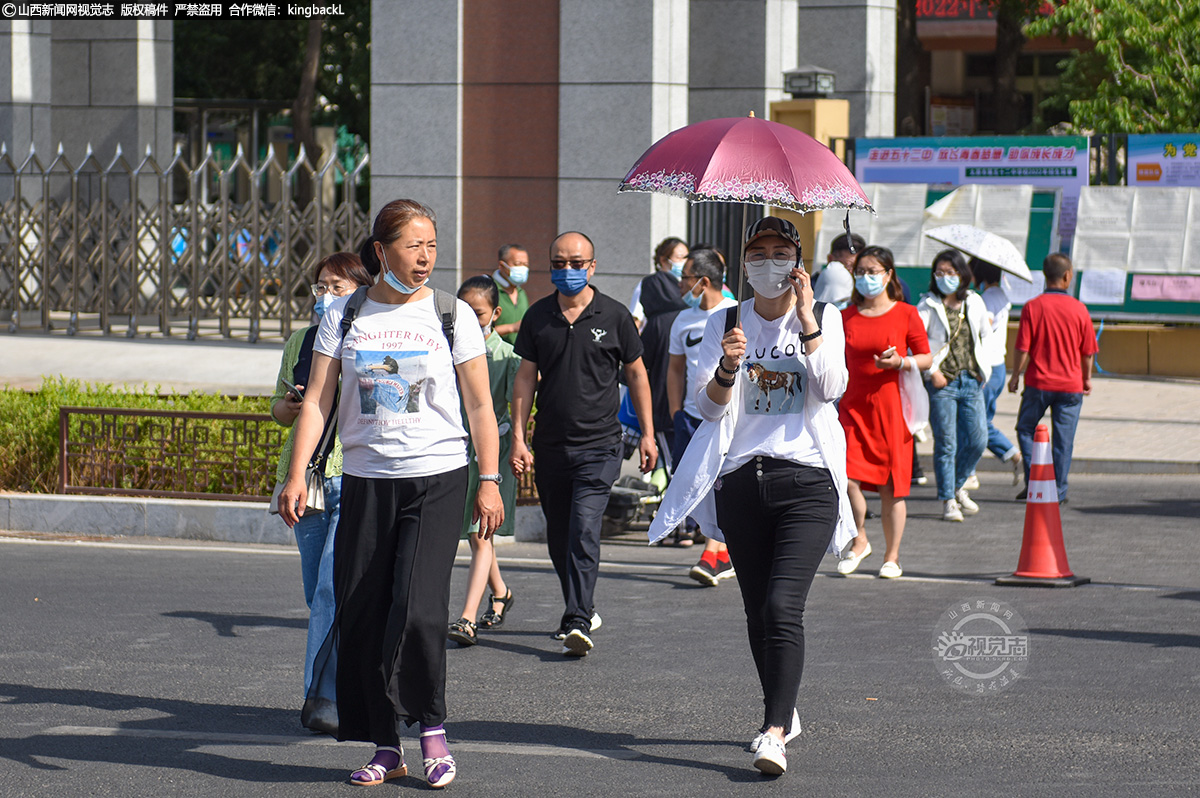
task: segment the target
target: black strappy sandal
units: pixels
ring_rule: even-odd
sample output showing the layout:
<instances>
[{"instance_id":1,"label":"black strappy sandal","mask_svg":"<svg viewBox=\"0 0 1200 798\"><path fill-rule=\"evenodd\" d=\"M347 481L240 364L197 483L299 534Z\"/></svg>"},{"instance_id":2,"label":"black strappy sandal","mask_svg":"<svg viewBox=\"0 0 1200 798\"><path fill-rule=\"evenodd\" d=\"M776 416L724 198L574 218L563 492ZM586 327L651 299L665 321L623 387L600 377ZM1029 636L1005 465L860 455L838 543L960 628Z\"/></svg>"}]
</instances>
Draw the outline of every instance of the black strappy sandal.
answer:
<instances>
[{"instance_id":1,"label":"black strappy sandal","mask_svg":"<svg viewBox=\"0 0 1200 798\"><path fill-rule=\"evenodd\" d=\"M476 636L477 624L470 622L466 617L461 617L450 625L448 633L448 638L464 646L474 646L477 642L477 634Z\"/></svg>"},{"instance_id":2,"label":"black strappy sandal","mask_svg":"<svg viewBox=\"0 0 1200 798\"><path fill-rule=\"evenodd\" d=\"M489 599L489 610L483 614L480 619L479 626L488 629L493 629L502 625L505 617L509 608L513 602L514 598L511 588L508 588L505 597L499 598L492 594ZM497 603L501 604L503 608L502 613L497 613L494 608Z\"/></svg>"}]
</instances>

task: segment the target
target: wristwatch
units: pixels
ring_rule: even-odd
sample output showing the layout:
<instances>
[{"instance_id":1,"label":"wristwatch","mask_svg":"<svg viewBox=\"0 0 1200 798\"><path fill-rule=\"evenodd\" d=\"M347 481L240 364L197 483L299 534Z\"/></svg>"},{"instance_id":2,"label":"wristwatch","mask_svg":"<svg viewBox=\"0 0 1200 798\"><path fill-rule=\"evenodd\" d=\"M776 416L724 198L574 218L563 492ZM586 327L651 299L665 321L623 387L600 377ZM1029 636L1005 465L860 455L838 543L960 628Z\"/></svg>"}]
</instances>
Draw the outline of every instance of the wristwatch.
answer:
<instances>
[{"instance_id":1,"label":"wristwatch","mask_svg":"<svg viewBox=\"0 0 1200 798\"><path fill-rule=\"evenodd\" d=\"M499 472L494 474L481 474L478 481L482 482L487 481L496 483L498 487L502 482L502 476Z\"/></svg>"}]
</instances>

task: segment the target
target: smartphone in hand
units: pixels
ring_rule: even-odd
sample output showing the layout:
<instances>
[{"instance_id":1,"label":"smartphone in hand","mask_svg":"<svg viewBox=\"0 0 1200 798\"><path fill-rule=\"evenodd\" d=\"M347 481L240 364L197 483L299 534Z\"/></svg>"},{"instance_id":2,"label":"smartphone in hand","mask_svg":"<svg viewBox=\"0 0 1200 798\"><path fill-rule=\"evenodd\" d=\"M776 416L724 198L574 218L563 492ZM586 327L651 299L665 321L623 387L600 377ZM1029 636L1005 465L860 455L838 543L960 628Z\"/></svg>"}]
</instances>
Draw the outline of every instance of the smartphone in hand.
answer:
<instances>
[{"instance_id":1,"label":"smartphone in hand","mask_svg":"<svg viewBox=\"0 0 1200 798\"><path fill-rule=\"evenodd\" d=\"M303 389L296 386L285 379L280 380L287 389L288 389L287 394L295 399L295 401L303 401Z\"/></svg>"}]
</instances>

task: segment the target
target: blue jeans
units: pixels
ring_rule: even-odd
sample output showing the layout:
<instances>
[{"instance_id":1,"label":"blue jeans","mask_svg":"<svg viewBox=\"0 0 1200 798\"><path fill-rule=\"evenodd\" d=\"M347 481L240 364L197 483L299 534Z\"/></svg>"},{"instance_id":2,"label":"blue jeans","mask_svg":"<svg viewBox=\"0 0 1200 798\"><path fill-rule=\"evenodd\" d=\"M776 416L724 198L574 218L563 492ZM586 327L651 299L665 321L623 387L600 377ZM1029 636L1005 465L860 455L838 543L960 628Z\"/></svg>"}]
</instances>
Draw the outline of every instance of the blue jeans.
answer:
<instances>
[{"instance_id":1,"label":"blue jeans","mask_svg":"<svg viewBox=\"0 0 1200 798\"><path fill-rule=\"evenodd\" d=\"M1034 432L1047 409L1051 410L1052 426L1051 449L1059 501L1066 499L1069 473L1072 460L1073 441L1081 410L1083 398L1083 393L1047 391L1027 386L1023 390L1016 426L1018 441L1024 461L1025 479L1027 485L1029 480Z\"/></svg>"},{"instance_id":2,"label":"blue jeans","mask_svg":"<svg viewBox=\"0 0 1200 798\"><path fill-rule=\"evenodd\" d=\"M325 511L321 513L307 511L297 522L293 528L301 558L302 576L306 602L310 609L304 672L304 687L306 696L310 692L315 660L333 623L335 608L333 581L333 556L335 536L340 513L341 476L325 479ZM336 701L336 650L329 653L329 659L314 697Z\"/></svg>"},{"instance_id":3,"label":"blue jeans","mask_svg":"<svg viewBox=\"0 0 1200 798\"><path fill-rule=\"evenodd\" d=\"M1007 374L1003 365L994 365L990 377L983 387L983 394L987 424L987 449L1002 461L1008 461L1017 451L1017 447L992 423L996 412L996 405L998 397L1005 389Z\"/></svg>"},{"instance_id":4,"label":"blue jeans","mask_svg":"<svg viewBox=\"0 0 1200 798\"><path fill-rule=\"evenodd\" d=\"M987 444L987 425L981 385L973 376L965 372L960 374L944 388L939 389L928 386L930 397L930 422L934 438L934 467L938 488L938 500L945 501L954 498L955 492L961 488L973 471Z\"/></svg>"}]
</instances>

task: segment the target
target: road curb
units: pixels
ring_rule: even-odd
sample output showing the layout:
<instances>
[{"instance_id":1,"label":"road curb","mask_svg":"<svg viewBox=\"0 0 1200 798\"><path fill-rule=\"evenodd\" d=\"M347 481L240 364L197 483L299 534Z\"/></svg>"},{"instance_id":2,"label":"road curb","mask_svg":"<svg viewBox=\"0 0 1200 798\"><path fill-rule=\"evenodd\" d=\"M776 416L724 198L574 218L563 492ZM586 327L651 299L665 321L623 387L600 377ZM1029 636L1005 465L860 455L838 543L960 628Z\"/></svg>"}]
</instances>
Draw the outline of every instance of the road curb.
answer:
<instances>
[{"instance_id":1,"label":"road curb","mask_svg":"<svg viewBox=\"0 0 1200 798\"><path fill-rule=\"evenodd\" d=\"M161 498L44 494L0 493L0 529L5 531L90 536L155 537L238 543L294 544L293 535L279 517L267 513L267 502L239 502ZM545 523L539 506L517 507L515 542L545 542Z\"/></svg>"}]
</instances>

